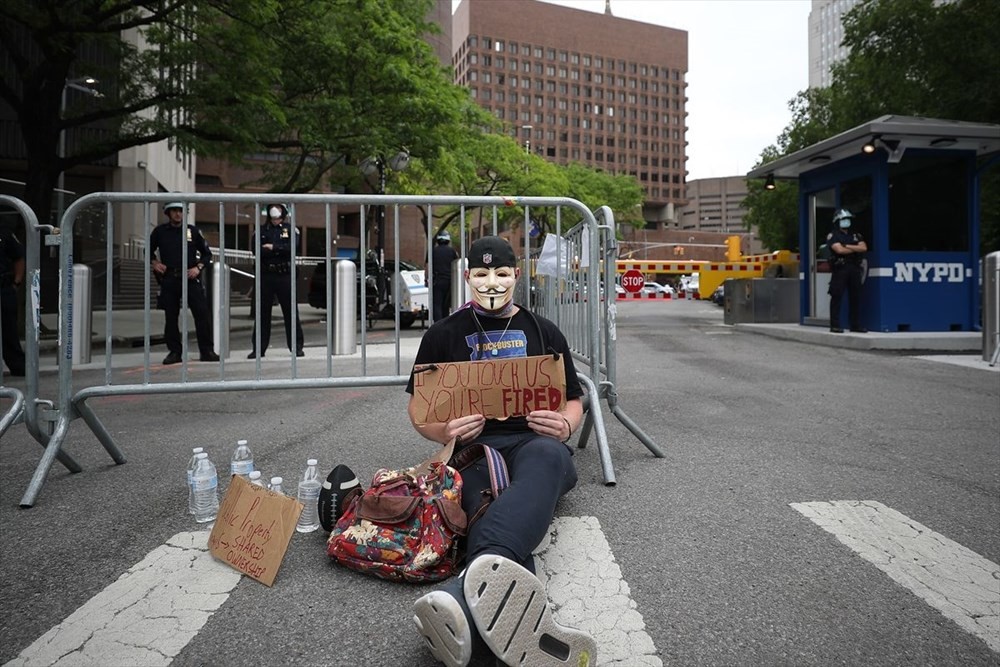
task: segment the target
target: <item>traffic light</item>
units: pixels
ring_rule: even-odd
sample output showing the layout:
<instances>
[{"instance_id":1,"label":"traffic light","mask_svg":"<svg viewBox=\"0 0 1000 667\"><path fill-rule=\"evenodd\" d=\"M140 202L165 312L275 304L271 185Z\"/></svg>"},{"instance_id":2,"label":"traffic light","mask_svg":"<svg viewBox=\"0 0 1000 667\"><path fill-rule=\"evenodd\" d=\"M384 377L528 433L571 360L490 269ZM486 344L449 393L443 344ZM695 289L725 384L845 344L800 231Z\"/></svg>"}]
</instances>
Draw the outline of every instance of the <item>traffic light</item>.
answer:
<instances>
[{"instance_id":1,"label":"traffic light","mask_svg":"<svg viewBox=\"0 0 1000 667\"><path fill-rule=\"evenodd\" d=\"M739 261L741 258L740 237L735 235L727 237L726 242L726 260L732 262Z\"/></svg>"}]
</instances>

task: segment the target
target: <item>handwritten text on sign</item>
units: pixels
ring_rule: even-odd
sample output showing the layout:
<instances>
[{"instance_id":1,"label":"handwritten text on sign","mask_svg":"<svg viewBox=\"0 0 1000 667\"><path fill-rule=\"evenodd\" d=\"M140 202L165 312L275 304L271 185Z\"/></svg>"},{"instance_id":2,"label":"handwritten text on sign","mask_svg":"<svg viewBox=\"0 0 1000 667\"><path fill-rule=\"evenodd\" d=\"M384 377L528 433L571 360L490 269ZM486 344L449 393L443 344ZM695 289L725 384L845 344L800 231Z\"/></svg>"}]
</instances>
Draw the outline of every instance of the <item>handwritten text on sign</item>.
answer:
<instances>
[{"instance_id":1,"label":"handwritten text on sign","mask_svg":"<svg viewBox=\"0 0 1000 667\"><path fill-rule=\"evenodd\" d=\"M303 506L296 500L251 484L238 476L234 476L224 498L209 538L209 549L212 554L235 569L269 586L273 583L287 548Z\"/></svg>"},{"instance_id":2,"label":"handwritten text on sign","mask_svg":"<svg viewBox=\"0 0 1000 667\"><path fill-rule=\"evenodd\" d=\"M418 424L446 422L458 417L477 414L496 419L527 415L530 411L543 409L558 411L565 405L565 368L561 359L557 360L550 355L467 362L437 363L425 370L418 369L414 376L414 394Z\"/></svg>"}]
</instances>

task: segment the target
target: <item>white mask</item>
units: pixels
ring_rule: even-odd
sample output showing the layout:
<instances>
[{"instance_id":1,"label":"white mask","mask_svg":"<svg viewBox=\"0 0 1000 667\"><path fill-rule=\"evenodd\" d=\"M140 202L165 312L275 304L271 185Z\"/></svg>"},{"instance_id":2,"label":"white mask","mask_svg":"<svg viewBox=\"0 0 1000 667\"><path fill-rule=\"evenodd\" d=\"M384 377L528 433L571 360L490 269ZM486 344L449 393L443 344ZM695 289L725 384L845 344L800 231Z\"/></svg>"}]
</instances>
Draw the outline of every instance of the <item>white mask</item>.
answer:
<instances>
[{"instance_id":1,"label":"white mask","mask_svg":"<svg viewBox=\"0 0 1000 667\"><path fill-rule=\"evenodd\" d=\"M268 212L269 216L274 219L280 219L282 216L282 211L279 207L271 206Z\"/></svg>"},{"instance_id":2,"label":"white mask","mask_svg":"<svg viewBox=\"0 0 1000 667\"><path fill-rule=\"evenodd\" d=\"M839 227L842 229L849 229L851 226L851 221L848 219L844 219L839 222Z\"/></svg>"},{"instance_id":3,"label":"white mask","mask_svg":"<svg viewBox=\"0 0 1000 667\"><path fill-rule=\"evenodd\" d=\"M479 306L489 311L499 311L512 301L518 271L513 267L484 268L479 267L468 270L467 279L473 299Z\"/></svg>"}]
</instances>

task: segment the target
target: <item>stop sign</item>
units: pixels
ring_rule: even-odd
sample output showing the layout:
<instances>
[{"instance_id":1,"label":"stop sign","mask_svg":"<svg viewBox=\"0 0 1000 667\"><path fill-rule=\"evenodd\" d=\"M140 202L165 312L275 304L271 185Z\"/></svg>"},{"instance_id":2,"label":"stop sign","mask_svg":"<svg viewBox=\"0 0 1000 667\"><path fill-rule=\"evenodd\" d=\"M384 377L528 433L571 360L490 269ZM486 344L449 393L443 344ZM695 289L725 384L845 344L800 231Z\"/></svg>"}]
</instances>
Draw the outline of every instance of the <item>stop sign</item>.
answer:
<instances>
[{"instance_id":1,"label":"stop sign","mask_svg":"<svg viewBox=\"0 0 1000 667\"><path fill-rule=\"evenodd\" d=\"M643 289L645 282L643 274L638 269L629 269L622 275L621 282L622 287L626 292L633 293L638 293Z\"/></svg>"}]
</instances>

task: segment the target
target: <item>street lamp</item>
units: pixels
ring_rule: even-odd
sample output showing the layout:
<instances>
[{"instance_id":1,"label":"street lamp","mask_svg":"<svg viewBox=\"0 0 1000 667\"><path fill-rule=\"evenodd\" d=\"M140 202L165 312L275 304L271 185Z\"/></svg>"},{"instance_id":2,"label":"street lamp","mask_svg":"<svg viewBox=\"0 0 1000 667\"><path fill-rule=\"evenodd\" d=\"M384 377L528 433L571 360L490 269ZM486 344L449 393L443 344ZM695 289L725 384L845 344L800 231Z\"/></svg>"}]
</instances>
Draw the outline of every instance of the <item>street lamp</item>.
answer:
<instances>
[{"instance_id":1,"label":"street lamp","mask_svg":"<svg viewBox=\"0 0 1000 667\"><path fill-rule=\"evenodd\" d=\"M384 195L386 187L386 169L393 171L403 171L409 167L410 154L404 149L398 152L387 160L382 156L369 157L361 162L360 169L366 175L378 174L378 195ZM376 252L381 263L383 259L385 227L385 207L382 203L377 209L377 228L376 232L377 242Z\"/></svg>"},{"instance_id":2,"label":"street lamp","mask_svg":"<svg viewBox=\"0 0 1000 667\"><path fill-rule=\"evenodd\" d=\"M524 140L525 152L530 155L530 150L531 132L533 128L533 125L527 124L521 126L521 130L525 130L526 135Z\"/></svg>"},{"instance_id":3,"label":"street lamp","mask_svg":"<svg viewBox=\"0 0 1000 667\"><path fill-rule=\"evenodd\" d=\"M104 97L101 92L91 87L99 82L96 78L88 76L65 80L61 93L60 118L61 125L65 113L67 97L67 89L71 88L88 94L96 98ZM58 157L60 165L56 188L57 194L57 224L61 224L61 219L64 208L64 170L61 163L65 155L66 128L61 126L59 136Z\"/></svg>"}]
</instances>

